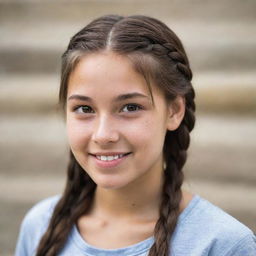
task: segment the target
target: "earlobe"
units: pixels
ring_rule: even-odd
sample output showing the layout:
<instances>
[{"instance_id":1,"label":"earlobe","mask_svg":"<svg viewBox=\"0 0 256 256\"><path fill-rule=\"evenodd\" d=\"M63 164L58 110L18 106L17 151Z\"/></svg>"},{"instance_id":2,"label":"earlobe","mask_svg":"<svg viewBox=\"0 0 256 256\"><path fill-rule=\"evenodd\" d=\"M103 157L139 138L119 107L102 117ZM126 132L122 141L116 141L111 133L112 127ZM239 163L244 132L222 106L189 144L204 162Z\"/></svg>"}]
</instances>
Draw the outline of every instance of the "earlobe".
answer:
<instances>
[{"instance_id":1,"label":"earlobe","mask_svg":"<svg viewBox=\"0 0 256 256\"><path fill-rule=\"evenodd\" d=\"M185 101L184 97L178 96L177 96L174 101L171 102L168 107L168 114L167 129L171 131L173 131L177 129L182 121L184 117L185 113Z\"/></svg>"}]
</instances>

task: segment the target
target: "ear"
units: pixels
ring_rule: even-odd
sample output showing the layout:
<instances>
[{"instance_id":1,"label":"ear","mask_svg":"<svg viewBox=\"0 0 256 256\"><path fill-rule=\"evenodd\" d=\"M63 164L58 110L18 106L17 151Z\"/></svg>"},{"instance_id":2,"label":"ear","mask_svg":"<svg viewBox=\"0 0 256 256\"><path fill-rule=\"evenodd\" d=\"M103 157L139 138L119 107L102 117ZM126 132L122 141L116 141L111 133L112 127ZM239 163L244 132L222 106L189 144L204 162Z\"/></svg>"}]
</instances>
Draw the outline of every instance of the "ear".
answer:
<instances>
[{"instance_id":1,"label":"ear","mask_svg":"<svg viewBox=\"0 0 256 256\"><path fill-rule=\"evenodd\" d=\"M168 104L168 113L167 128L168 130L173 131L177 129L182 121L184 117L185 113L185 101L184 97L178 96L177 96L173 101Z\"/></svg>"}]
</instances>

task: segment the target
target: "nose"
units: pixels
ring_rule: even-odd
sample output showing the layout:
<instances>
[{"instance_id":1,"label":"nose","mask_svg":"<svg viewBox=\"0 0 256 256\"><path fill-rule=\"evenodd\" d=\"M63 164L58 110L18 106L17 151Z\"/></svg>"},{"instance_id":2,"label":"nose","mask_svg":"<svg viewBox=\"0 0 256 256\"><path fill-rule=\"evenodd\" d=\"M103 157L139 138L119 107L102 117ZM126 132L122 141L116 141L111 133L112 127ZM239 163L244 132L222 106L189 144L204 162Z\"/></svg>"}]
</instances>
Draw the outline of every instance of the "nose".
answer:
<instances>
[{"instance_id":1,"label":"nose","mask_svg":"<svg viewBox=\"0 0 256 256\"><path fill-rule=\"evenodd\" d=\"M106 115L106 116L99 117L96 123L92 136L92 140L96 143L100 145L106 145L110 143L117 142L119 139L119 133L116 128L115 122L111 118Z\"/></svg>"}]
</instances>

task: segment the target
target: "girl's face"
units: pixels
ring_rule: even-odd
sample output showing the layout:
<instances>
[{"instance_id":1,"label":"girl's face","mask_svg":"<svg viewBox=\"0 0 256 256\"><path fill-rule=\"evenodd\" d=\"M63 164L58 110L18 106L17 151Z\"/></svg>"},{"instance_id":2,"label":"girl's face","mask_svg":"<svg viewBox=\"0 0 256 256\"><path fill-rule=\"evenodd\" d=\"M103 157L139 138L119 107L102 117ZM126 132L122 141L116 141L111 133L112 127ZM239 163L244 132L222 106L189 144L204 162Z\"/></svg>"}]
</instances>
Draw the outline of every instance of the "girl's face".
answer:
<instances>
[{"instance_id":1,"label":"girl's face","mask_svg":"<svg viewBox=\"0 0 256 256\"><path fill-rule=\"evenodd\" d=\"M76 159L98 186L107 189L114 189L123 188L131 184L141 184L146 181L149 187L155 179L161 176L163 168L163 157L162 150L167 129L175 129L177 125L173 119L172 107L168 106L162 94L156 86L152 85L153 103L149 90L143 77L134 71L128 58L111 52L101 52L87 55L83 57L70 76L68 85L67 106L67 130L70 147Z\"/></svg>"}]
</instances>

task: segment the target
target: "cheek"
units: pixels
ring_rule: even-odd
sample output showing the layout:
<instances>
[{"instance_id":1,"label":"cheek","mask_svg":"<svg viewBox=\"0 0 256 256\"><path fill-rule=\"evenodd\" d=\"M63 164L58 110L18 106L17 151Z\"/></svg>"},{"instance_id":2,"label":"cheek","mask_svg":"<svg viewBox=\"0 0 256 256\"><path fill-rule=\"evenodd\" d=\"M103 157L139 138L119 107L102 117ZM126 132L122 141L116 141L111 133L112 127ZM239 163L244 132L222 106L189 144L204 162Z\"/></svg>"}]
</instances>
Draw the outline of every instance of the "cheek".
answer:
<instances>
[{"instance_id":1,"label":"cheek","mask_svg":"<svg viewBox=\"0 0 256 256\"><path fill-rule=\"evenodd\" d=\"M66 126L67 131L67 135L70 147L73 149L75 149L79 148L86 143L87 143L89 137L90 131L89 133L90 129L89 126L85 126L84 123L80 122L76 120L71 119L67 119Z\"/></svg>"},{"instance_id":2,"label":"cheek","mask_svg":"<svg viewBox=\"0 0 256 256\"><path fill-rule=\"evenodd\" d=\"M162 146L165 136L166 132L166 128L163 123L162 120L149 119L145 119L145 120L127 125L125 130L129 140L132 140L134 145L136 145L146 150L148 150L149 147L153 146L154 148L158 148Z\"/></svg>"}]
</instances>

